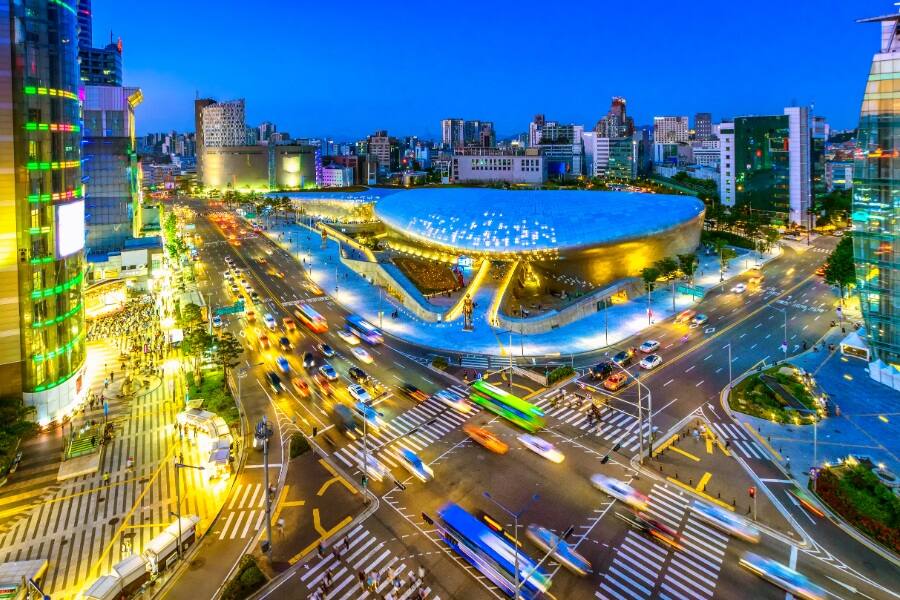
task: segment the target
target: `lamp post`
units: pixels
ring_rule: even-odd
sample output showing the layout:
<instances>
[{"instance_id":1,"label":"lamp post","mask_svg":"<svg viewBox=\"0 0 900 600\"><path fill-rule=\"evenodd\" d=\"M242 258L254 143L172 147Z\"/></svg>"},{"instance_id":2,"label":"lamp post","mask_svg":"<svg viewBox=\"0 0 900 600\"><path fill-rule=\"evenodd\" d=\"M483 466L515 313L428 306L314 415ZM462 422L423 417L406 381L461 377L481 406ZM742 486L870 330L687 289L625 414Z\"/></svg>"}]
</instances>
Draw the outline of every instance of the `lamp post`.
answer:
<instances>
[{"instance_id":1,"label":"lamp post","mask_svg":"<svg viewBox=\"0 0 900 600\"><path fill-rule=\"evenodd\" d=\"M603 299L604 303L604 314L605 336L605 344L608 348L609 345L608 336L608 328L609 324L608 319L608 296Z\"/></svg>"},{"instance_id":2,"label":"lamp post","mask_svg":"<svg viewBox=\"0 0 900 600\"><path fill-rule=\"evenodd\" d=\"M268 424L266 415L263 415L256 428L255 435L256 439L263 443L264 466L265 506L267 539L262 546L262 550L271 558L271 545L272 541L271 526L271 503L272 499L269 492L268 445L269 447L269 438L273 435L274 431Z\"/></svg>"},{"instance_id":3,"label":"lamp post","mask_svg":"<svg viewBox=\"0 0 900 600\"><path fill-rule=\"evenodd\" d=\"M570 525L561 535L557 537L556 542L547 550L545 554L535 565L531 570L527 572L521 582L516 585L516 595L518 598L518 593L522 585L524 585L527 581L540 567L559 547L560 545L564 544L574 531L574 525Z\"/></svg>"},{"instance_id":4,"label":"lamp post","mask_svg":"<svg viewBox=\"0 0 900 600\"><path fill-rule=\"evenodd\" d=\"M733 378L732 373L732 345L730 341L727 345L728 351L728 364L729 376L728 387L730 390Z\"/></svg>"},{"instance_id":5,"label":"lamp post","mask_svg":"<svg viewBox=\"0 0 900 600\"><path fill-rule=\"evenodd\" d=\"M650 390L639 380L639 370L637 375L632 375L628 369L613 361L612 364L614 365L628 376L633 378L638 388L638 396L639 442L639 463L643 465L644 444L643 421L643 404L641 394L641 387L643 386L646 396L648 404L648 431L650 438L650 454L652 455L653 430L652 425L652 395Z\"/></svg>"},{"instance_id":6,"label":"lamp post","mask_svg":"<svg viewBox=\"0 0 900 600\"><path fill-rule=\"evenodd\" d=\"M769 307L775 310L784 314L784 322L783 329L784 333L783 344L783 351L786 359L788 352L788 346L787 323L787 308L782 309L772 306Z\"/></svg>"},{"instance_id":7,"label":"lamp post","mask_svg":"<svg viewBox=\"0 0 900 600\"><path fill-rule=\"evenodd\" d=\"M175 470L176 498L177 506L176 515L178 527L178 557L180 561L182 558L182 538L181 515L181 502L179 469L189 468L204 471L204 466L197 466L186 464L176 460L174 463Z\"/></svg>"},{"instance_id":8,"label":"lamp post","mask_svg":"<svg viewBox=\"0 0 900 600\"><path fill-rule=\"evenodd\" d=\"M484 491L483 495L494 504L514 520L514 527L515 551L514 558L515 584L516 596L520 587L519 580L519 553L518 530L518 521L522 514L535 502L539 499L539 494L534 494L518 512L513 512L505 506L492 497L489 492Z\"/></svg>"}]
</instances>

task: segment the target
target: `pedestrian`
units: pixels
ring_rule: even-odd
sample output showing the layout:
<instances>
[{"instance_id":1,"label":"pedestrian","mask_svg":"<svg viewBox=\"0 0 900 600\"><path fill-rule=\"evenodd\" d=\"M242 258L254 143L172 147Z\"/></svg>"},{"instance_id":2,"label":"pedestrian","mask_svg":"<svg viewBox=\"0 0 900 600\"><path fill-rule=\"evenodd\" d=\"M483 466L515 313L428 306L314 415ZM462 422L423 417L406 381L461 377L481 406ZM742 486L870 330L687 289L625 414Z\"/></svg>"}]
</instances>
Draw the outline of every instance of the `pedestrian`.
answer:
<instances>
[{"instance_id":1,"label":"pedestrian","mask_svg":"<svg viewBox=\"0 0 900 600\"><path fill-rule=\"evenodd\" d=\"M317 548L317 552L320 558L323 558L324 556L324 549L321 542L320 542Z\"/></svg>"},{"instance_id":2,"label":"pedestrian","mask_svg":"<svg viewBox=\"0 0 900 600\"><path fill-rule=\"evenodd\" d=\"M348 551L349 551L349 537L347 536L344 537L343 543L345 552Z\"/></svg>"},{"instance_id":3,"label":"pedestrian","mask_svg":"<svg viewBox=\"0 0 900 600\"><path fill-rule=\"evenodd\" d=\"M366 585L366 580L365 573L361 570L359 571L358 572L358 577L360 585L362 590L365 591Z\"/></svg>"},{"instance_id":4,"label":"pedestrian","mask_svg":"<svg viewBox=\"0 0 900 600\"><path fill-rule=\"evenodd\" d=\"M392 565L388 569L388 582L392 584L395 578L395 571Z\"/></svg>"},{"instance_id":5,"label":"pedestrian","mask_svg":"<svg viewBox=\"0 0 900 600\"><path fill-rule=\"evenodd\" d=\"M424 566L420 565L418 568L418 577L420 581L424 580L425 574L425 570Z\"/></svg>"},{"instance_id":6,"label":"pedestrian","mask_svg":"<svg viewBox=\"0 0 900 600\"><path fill-rule=\"evenodd\" d=\"M393 582L393 586L395 591L399 594L399 591L402 587L402 577L397 577Z\"/></svg>"},{"instance_id":7,"label":"pedestrian","mask_svg":"<svg viewBox=\"0 0 900 600\"><path fill-rule=\"evenodd\" d=\"M337 547L336 546L333 550L333 554L334 558L338 561L341 559L341 555Z\"/></svg>"}]
</instances>

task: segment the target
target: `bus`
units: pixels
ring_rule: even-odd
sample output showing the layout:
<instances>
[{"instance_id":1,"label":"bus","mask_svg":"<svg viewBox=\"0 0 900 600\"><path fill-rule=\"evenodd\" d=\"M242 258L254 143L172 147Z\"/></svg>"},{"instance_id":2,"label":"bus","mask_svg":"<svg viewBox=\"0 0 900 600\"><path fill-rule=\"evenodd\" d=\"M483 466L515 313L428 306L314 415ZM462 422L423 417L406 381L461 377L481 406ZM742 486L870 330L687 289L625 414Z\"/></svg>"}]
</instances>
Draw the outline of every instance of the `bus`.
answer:
<instances>
[{"instance_id":1,"label":"bus","mask_svg":"<svg viewBox=\"0 0 900 600\"><path fill-rule=\"evenodd\" d=\"M346 318L346 328L362 340L371 345L376 345L383 342L383 337L381 331L358 315L351 315Z\"/></svg>"},{"instance_id":2,"label":"bus","mask_svg":"<svg viewBox=\"0 0 900 600\"><path fill-rule=\"evenodd\" d=\"M544 413L537 407L508 392L502 390L482 380L477 380L471 385L470 394L470 399L488 410L508 420L529 432L535 432L544 426Z\"/></svg>"},{"instance_id":3,"label":"bus","mask_svg":"<svg viewBox=\"0 0 900 600\"><path fill-rule=\"evenodd\" d=\"M295 312L296 317L309 329L315 333L325 333L328 329L328 325L327 320L309 305L309 304L299 304Z\"/></svg>"},{"instance_id":4,"label":"bus","mask_svg":"<svg viewBox=\"0 0 900 600\"><path fill-rule=\"evenodd\" d=\"M518 580L521 585L517 596L529 600L540 598L550 586L550 579L536 564L532 558L520 550L516 560L516 551L513 544L500 536L471 514L456 504L450 502L437 512L443 524L435 524L442 538L449 546L510 597L516 597L515 583L516 577L515 573L517 559L519 569Z\"/></svg>"}]
</instances>

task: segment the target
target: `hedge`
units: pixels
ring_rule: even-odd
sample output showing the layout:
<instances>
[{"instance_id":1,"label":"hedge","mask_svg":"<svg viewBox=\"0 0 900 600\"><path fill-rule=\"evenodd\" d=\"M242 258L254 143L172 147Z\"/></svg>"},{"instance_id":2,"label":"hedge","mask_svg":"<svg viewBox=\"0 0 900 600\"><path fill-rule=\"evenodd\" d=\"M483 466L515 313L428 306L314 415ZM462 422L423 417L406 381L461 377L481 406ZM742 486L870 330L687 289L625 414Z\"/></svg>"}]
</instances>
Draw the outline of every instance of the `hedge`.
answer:
<instances>
[{"instance_id":1,"label":"hedge","mask_svg":"<svg viewBox=\"0 0 900 600\"><path fill-rule=\"evenodd\" d=\"M444 357L438 356L432 360L431 365L433 367L440 370L446 370L448 367L448 362Z\"/></svg>"},{"instance_id":2,"label":"hedge","mask_svg":"<svg viewBox=\"0 0 900 600\"><path fill-rule=\"evenodd\" d=\"M701 233L701 243L713 244L716 239L721 239L728 245L753 250L754 248L754 243L751 239L733 232L717 230L703 230Z\"/></svg>"},{"instance_id":3,"label":"hedge","mask_svg":"<svg viewBox=\"0 0 900 600\"><path fill-rule=\"evenodd\" d=\"M299 433L295 433L291 438L290 449L289 454L291 460L307 452L310 448L309 442L303 434Z\"/></svg>"},{"instance_id":4,"label":"hedge","mask_svg":"<svg viewBox=\"0 0 900 600\"><path fill-rule=\"evenodd\" d=\"M228 582L223 591L221 596L222 600L244 600L260 589L267 582L267 577L260 569L254 557L250 555L245 555L241 560L237 571L233 579Z\"/></svg>"},{"instance_id":5,"label":"hedge","mask_svg":"<svg viewBox=\"0 0 900 600\"><path fill-rule=\"evenodd\" d=\"M573 367L567 365L565 366L561 366L556 368L547 375L547 381L548 385L552 384L565 378L570 376L575 373Z\"/></svg>"}]
</instances>

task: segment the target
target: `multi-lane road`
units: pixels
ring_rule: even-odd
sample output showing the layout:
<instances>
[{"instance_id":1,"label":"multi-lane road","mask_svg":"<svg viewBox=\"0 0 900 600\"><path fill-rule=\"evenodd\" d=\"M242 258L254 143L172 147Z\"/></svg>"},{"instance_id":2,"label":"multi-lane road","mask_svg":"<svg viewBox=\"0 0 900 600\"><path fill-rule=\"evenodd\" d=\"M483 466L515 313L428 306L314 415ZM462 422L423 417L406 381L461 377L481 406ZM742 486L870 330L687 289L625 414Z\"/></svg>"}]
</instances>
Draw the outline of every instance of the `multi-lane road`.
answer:
<instances>
[{"instance_id":1,"label":"multi-lane road","mask_svg":"<svg viewBox=\"0 0 900 600\"><path fill-rule=\"evenodd\" d=\"M547 411L548 425L541 435L565 453L565 460L557 465L526 449L516 438L522 432L473 406L467 415L450 409L433 397L419 404L400 393L399 385L410 382L428 394L461 385L413 360L417 349L394 339L369 349L375 362L361 365L336 333L347 315L331 298L311 291L298 261L264 236L244 236L239 246L229 244L198 203L192 205L199 211L195 222L214 306L230 305L236 300L223 281L226 255L232 258L261 297L262 310L277 319L276 332L266 332L258 313L256 324L238 316L227 323L244 341L250 374L244 381L306 432L329 437L336 446L324 445L337 465L357 478L361 440L344 439L331 427L327 400L316 393L301 397L289 385L278 395L267 388L266 371L278 371L274 361L281 351L259 348L259 336L289 337L293 350L285 353L295 374L305 377L299 358L302 351L314 351L317 361L324 360L314 347L324 341L337 351L331 362L346 387L350 366L361 367L384 388L374 403L386 425L368 437L367 446L402 484L371 480L370 487L380 500L377 512L345 533L347 548L340 559L330 555L313 559L282 582L271 597L290 597L298 589L313 591L329 571L334 579L329 598L363 598L357 573L408 574L424 566L428 597L455 598L498 597L499 591L448 549L422 515L433 515L449 499L474 512L484 511L513 531L512 520L492 502L497 501L515 512L527 505L518 525L540 524L559 532L572 525L572 541L593 566L592 574L580 578L549 562L553 597L670 598L746 597L781 598L785 594L737 566L739 556L748 546L704 525L686 508L692 497L678 488L636 472L631 461L639 447L638 430L649 431L650 423L639 423L633 403L638 387L632 384L609 401L600 424L591 428L581 407L565 402L553 404L543 395L531 399ZM670 323L659 323L620 347L637 346L644 339L658 339L663 365L638 377L652 396L654 430L660 434L699 410L725 432L732 431L742 459L769 480L783 479L757 440L733 430L719 404L719 394L730 378L761 362L782 359L786 310L788 356L816 343L827 330L834 315L834 293L812 272L825 258L834 240L821 238L815 247L800 253L791 249L765 267L762 287L739 294L730 292L731 283L710 292L697 309L710 317L703 328L688 331ZM868 551L828 521L811 522L795 513L812 545L798 549L779 537L766 536L755 550L799 569L837 598L888 598L900 583L890 562ZM650 512L681 534L682 550L656 544L618 517L628 511L592 487L588 478L597 472L632 482L651 498ZM299 301L310 301L332 326L325 334L283 330L282 323ZM473 443L460 428L465 422L485 426L511 446L506 455L493 454ZM413 449L435 471L435 479L426 485L409 476L396 459L400 448ZM579 366L591 365L619 348L608 348L576 359ZM523 551L538 557L541 552L524 540ZM398 596L415 594L407 582ZM310 233L310 243L318 243L317 234ZM388 589L383 576L378 591Z\"/></svg>"}]
</instances>

